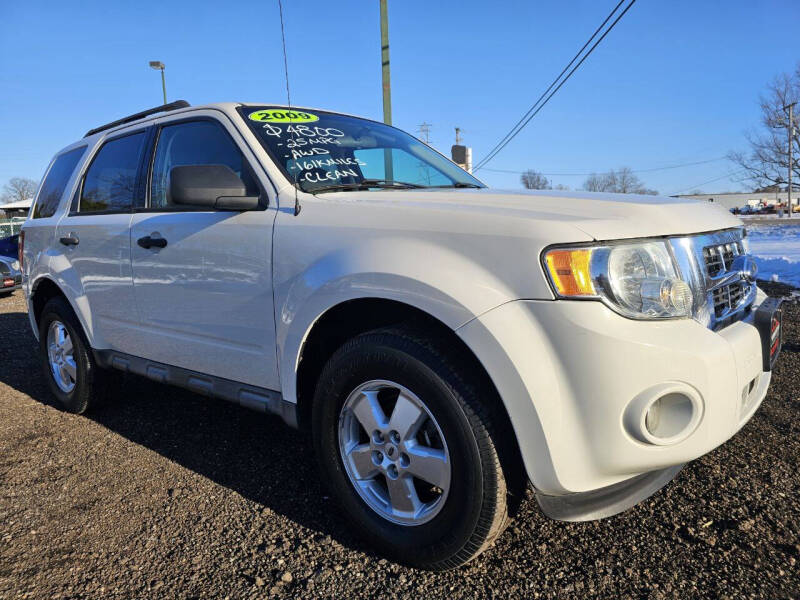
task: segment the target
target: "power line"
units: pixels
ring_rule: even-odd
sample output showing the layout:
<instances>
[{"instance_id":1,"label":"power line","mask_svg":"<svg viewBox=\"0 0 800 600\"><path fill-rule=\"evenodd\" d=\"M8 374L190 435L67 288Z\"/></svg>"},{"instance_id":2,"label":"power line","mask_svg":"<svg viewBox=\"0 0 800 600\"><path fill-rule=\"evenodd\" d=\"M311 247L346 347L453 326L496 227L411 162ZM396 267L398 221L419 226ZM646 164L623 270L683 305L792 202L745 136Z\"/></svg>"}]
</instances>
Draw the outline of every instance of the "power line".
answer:
<instances>
[{"instance_id":1,"label":"power line","mask_svg":"<svg viewBox=\"0 0 800 600\"><path fill-rule=\"evenodd\" d=\"M708 184L724 179L729 178L742 172L748 170L743 168L742 169L738 169L719 177L697 184L690 186L678 191L674 192L669 195L677 195L689 190L692 190Z\"/></svg>"},{"instance_id":2,"label":"power line","mask_svg":"<svg viewBox=\"0 0 800 600\"><path fill-rule=\"evenodd\" d=\"M509 132L475 168L476 171L493 159L530 121L549 101L552 97L574 73L589 56L633 5L637 0L631 0L629 3L578 62L553 90L553 87L567 70L614 14L625 0L621 0L575 56L548 88Z\"/></svg>"},{"instance_id":3,"label":"power line","mask_svg":"<svg viewBox=\"0 0 800 600\"><path fill-rule=\"evenodd\" d=\"M573 64L602 29L614 14L624 2L625 0L620 1L592 35L548 87L540 96L536 101L503 138L490 151L487 156L493 152L504 142L508 139L511 134L529 115L549 91L555 86L558 81Z\"/></svg>"},{"instance_id":4,"label":"power line","mask_svg":"<svg viewBox=\"0 0 800 600\"><path fill-rule=\"evenodd\" d=\"M660 167L652 168L631 170L632 173L644 173L675 169L690 166L705 164L727 159L727 157L716 158L699 161L678 164ZM588 176L599 172L593 171L591 172L571 172L549 173L541 173L542 175L549 176ZM503 173L514 174L521 175L527 171L521 171L487 168L483 168L484 171Z\"/></svg>"},{"instance_id":5,"label":"power line","mask_svg":"<svg viewBox=\"0 0 800 600\"><path fill-rule=\"evenodd\" d=\"M722 160L728 160L726 156L711 159L668 166L655 168L643 169L632 171L635 173L639 173L654 172L664 170L668 170L690 166L705 164Z\"/></svg>"},{"instance_id":6,"label":"power line","mask_svg":"<svg viewBox=\"0 0 800 600\"><path fill-rule=\"evenodd\" d=\"M475 170L480 169L491 160L511 141L518 135L521 131L540 111L558 91L591 54L613 28L632 6L636 0L631 1L596 42L592 46L589 50L544 100L504 142L488 156L482 160ZM617 6L611 14L617 10Z\"/></svg>"}]
</instances>

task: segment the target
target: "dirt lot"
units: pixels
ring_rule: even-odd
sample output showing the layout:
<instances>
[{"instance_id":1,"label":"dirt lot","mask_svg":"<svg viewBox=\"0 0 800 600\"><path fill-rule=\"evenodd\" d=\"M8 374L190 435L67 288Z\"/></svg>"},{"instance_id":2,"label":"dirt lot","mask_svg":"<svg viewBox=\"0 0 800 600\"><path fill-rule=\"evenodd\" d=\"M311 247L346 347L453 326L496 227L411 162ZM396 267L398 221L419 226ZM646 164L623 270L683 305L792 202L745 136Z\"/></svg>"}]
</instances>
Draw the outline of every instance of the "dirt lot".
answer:
<instances>
[{"instance_id":1,"label":"dirt lot","mask_svg":"<svg viewBox=\"0 0 800 600\"><path fill-rule=\"evenodd\" d=\"M336 511L316 480L312 455L303 437L273 418L133 377L127 379L115 398L83 418L63 413L54 406L41 374L21 292L0 301L0 598L253 598L257 597L426 598L604 597L615 598L800 598L800 472L800 306L789 307L786 343L768 398L753 420L727 444L685 468L672 484L645 503L613 519L585 524L565 524L544 519L532 497L494 548L461 570L435 575L398 566L374 555L350 533L346 516Z\"/></svg>"}]
</instances>

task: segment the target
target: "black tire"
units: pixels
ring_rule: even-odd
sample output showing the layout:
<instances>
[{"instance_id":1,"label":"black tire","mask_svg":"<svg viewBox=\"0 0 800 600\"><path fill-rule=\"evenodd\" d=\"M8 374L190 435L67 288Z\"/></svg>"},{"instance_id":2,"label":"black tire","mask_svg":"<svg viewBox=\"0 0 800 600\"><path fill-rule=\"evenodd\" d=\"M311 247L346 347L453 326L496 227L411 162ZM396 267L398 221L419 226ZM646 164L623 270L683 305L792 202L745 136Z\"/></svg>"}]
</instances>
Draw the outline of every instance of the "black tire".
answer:
<instances>
[{"instance_id":1,"label":"black tire","mask_svg":"<svg viewBox=\"0 0 800 600\"><path fill-rule=\"evenodd\" d=\"M77 414L82 414L90 407L106 396L110 382L110 374L96 363L85 336L81 325L69 304L62 298L56 297L47 302L42 312L39 323L40 358L45 375L52 393L66 411ZM48 356L47 339L49 327L55 321L61 322L69 333L73 346L73 354L76 365L76 375L74 388L68 393L60 389L51 370Z\"/></svg>"},{"instance_id":2,"label":"black tire","mask_svg":"<svg viewBox=\"0 0 800 600\"><path fill-rule=\"evenodd\" d=\"M507 487L498 452L499 439L494 426L500 420L491 416L492 403L486 401L485 386L456 361L452 363L446 342L435 342L411 330L393 329L367 332L345 343L326 363L317 385L312 412L312 430L321 476L347 517L370 543L398 562L430 570L443 570L458 567L478 556L501 534L508 521ZM449 492L441 509L432 519L422 524L411 526L393 523L368 506L350 481L340 455L338 441L340 411L350 393L365 382L378 379L389 380L407 388L422 399L440 426L450 452L452 474Z\"/></svg>"}]
</instances>

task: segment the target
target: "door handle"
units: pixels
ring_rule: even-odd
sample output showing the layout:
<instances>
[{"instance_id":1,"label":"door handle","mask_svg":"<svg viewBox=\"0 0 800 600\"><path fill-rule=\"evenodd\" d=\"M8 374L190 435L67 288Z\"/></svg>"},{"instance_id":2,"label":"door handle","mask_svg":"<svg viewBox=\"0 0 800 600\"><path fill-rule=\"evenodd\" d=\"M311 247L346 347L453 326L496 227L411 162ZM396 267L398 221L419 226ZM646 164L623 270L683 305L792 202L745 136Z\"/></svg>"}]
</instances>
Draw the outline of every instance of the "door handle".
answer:
<instances>
[{"instance_id":1,"label":"door handle","mask_svg":"<svg viewBox=\"0 0 800 600\"><path fill-rule=\"evenodd\" d=\"M163 238L153 238L149 236L145 236L137 240L137 244L141 247L147 249L154 247L159 248L165 248L167 245L167 240Z\"/></svg>"},{"instance_id":2,"label":"door handle","mask_svg":"<svg viewBox=\"0 0 800 600\"><path fill-rule=\"evenodd\" d=\"M62 244L66 246L75 246L79 244L79 239L76 235L71 233L69 236L61 237L59 241Z\"/></svg>"}]
</instances>

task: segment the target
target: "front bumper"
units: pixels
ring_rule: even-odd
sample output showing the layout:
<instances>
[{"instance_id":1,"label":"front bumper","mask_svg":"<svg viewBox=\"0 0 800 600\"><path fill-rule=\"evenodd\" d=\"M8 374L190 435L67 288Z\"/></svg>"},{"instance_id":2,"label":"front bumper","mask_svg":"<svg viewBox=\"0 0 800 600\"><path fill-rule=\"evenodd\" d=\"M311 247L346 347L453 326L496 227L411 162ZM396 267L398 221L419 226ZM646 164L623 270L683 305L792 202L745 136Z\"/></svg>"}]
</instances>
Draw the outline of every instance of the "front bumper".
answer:
<instances>
[{"instance_id":1,"label":"front bumper","mask_svg":"<svg viewBox=\"0 0 800 600\"><path fill-rule=\"evenodd\" d=\"M589 521L609 517L624 511L652 495L674 479L685 465L681 464L656 471L651 471L598 490L554 496L547 495L540 492L535 495L544 514L553 519L564 521Z\"/></svg>"},{"instance_id":2,"label":"front bumper","mask_svg":"<svg viewBox=\"0 0 800 600\"><path fill-rule=\"evenodd\" d=\"M10 275L0 274L0 293L6 293L21 289L22 285L22 279L21 274L12 272Z\"/></svg>"},{"instance_id":3,"label":"front bumper","mask_svg":"<svg viewBox=\"0 0 800 600\"><path fill-rule=\"evenodd\" d=\"M761 339L751 316L715 332L692 320L636 321L621 317L597 301L518 301L502 305L456 330L478 356L495 383L509 413L529 477L541 494L556 496L600 490L648 472L666 470L701 456L733 436L755 412L766 394L772 374L762 371ZM629 415L633 404L655 389L683 389L696 400L700 418L684 438L660 446L631 434ZM765 299L761 293L756 305Z\"/></svg>"}]
</instances>

